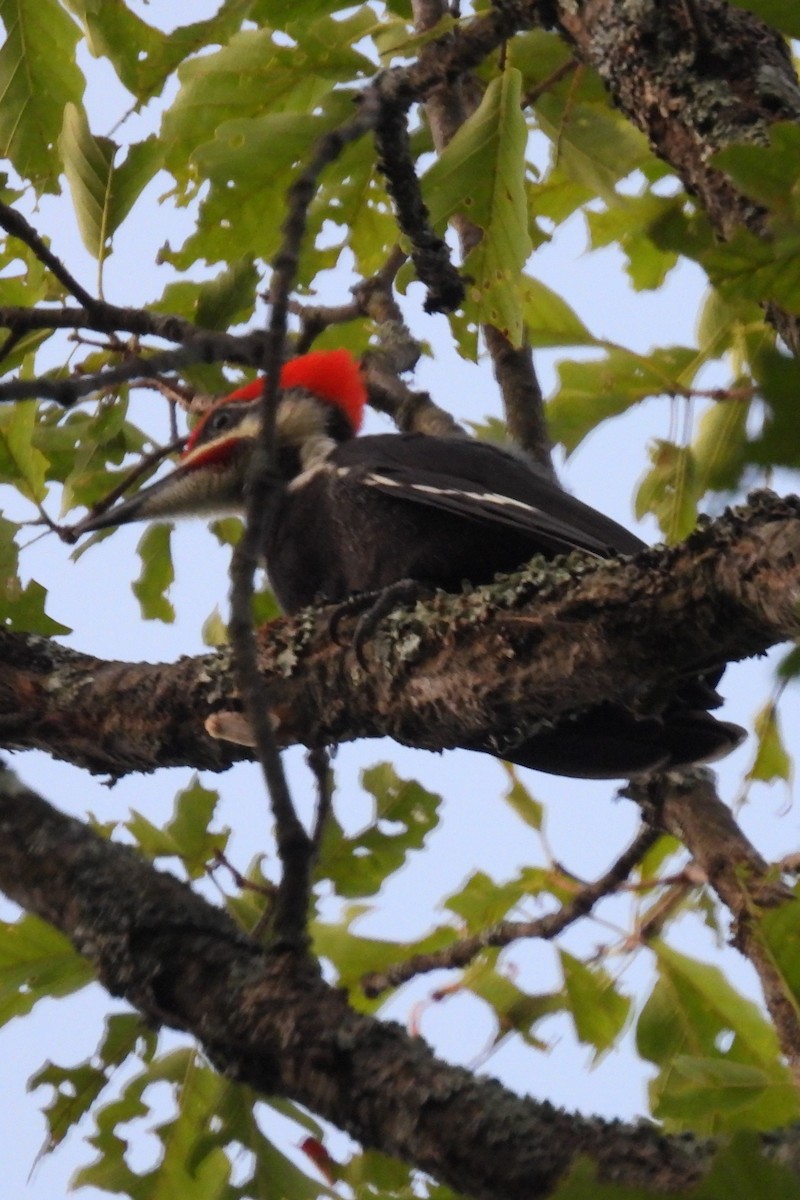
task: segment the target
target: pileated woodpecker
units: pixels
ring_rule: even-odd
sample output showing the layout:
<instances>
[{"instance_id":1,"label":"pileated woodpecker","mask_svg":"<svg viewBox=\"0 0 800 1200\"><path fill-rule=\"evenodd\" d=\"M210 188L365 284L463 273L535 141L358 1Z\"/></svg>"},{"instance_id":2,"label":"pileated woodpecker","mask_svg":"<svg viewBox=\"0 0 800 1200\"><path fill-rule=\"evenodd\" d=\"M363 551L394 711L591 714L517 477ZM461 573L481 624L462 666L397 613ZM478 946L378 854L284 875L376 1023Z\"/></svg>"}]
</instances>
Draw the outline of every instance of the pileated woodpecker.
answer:
<instances>
[{"instance_id":1,"label":"pileated woodpecker","mask_svg":"<svg viewBox=\"0 0 800 1200\"><path fill-rule=\"evenodd\" d=\"M263 546L263 556L277 600L288 614L319 601L337 604L361 593L378 592L406 580L457 592L466 578L474 584L490 582L497 573L512 571L537 554L552 556L580 549L601 557L638 552L644 544L626 529L562 491L545 473L518 455L474 439L405 434L357 436L367 395L356 363L347 351L314 352L288 362L283 367L276 430L279 471L286 484ZM701 677L681 683L658 716L637 717L621 704L605 703L539 732L503 755L518 764L573 777L612 778L718 758L738 744L743 734L739 727L717 720L705 710L721 702L713 688L716 678ZM194 429L175 471L107 512L81 524L80 532L146 519L243 510L247 468L259 425L260 380L232 393L209 410Z\"/></svg>"}]
</instances>

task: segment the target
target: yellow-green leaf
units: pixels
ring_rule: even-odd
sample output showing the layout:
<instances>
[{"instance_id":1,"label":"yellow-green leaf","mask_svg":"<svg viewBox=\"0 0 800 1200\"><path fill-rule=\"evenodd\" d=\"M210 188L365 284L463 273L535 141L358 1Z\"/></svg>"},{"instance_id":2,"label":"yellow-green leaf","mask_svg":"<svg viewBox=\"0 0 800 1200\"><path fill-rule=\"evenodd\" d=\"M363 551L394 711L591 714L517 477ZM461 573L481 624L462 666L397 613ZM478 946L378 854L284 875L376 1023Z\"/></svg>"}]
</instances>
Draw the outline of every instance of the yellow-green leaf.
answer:
<instances>
[{"instance_id":1,"label":"yellow-green leaf","mask_svg":"<svg viewBox=\"0 0 800 1200\"><path fill-rule=\"evenodd\" d=\"M525 184L527 129L521 110L521 75L516 69L508 69L490 83L478 109L459 130L423 179L424 193L435 225L441 226L457 211L484 230L484 236L464 263L464 274L473 279L468 294L478 321L491 323L505 333L516 346L521 342L523 331L520 286L522 269L531 252Z\"/></svg>"},{"instance_id":2,"label":"yellow-green leaf","mask_svg":"<svg viewBox=\"0 0 800 1200\"><path fill-rule=\"evenodd\" d=\"M75 51L79 35L79 29L56 0L0 0L0 17L7 36L0 50L0 155L9 159L22 177L30 181L38 192L59 193L60 164L53 152L61 127L65 105L80 102L84 87L83 77L75 62Z\"/></svg>"},{"instance_id":3,"label":"yellow-green leaf","mask_svg":"<svg viewBox=\"0 0 800 1200\"><path fill-rule=\"evenodd\" d=\"M755 759L747 775L748 779L770 783L780 779L788 782L792 778L793 761L785 747L780 729L776 705L770 702L755 716L754 727L757 738L757 749Z\"/></svg>"},{"instance_id":4,"label":"yellow-green leaf","mask_svg":"<svg viewBox=\"0 0 800 1200\"><path fill-rule=\"evenodd\" d=\"M0 923L0 1027L13 1017L25 1014L42 998L64 996L85 986L93 977L91 967L74 949L66 937L37 917L27 915L14 923Z\"/></svg>"},{"instance_id":5,"label":"yellow-green leaf","mask_svg":"<svg viewBox=\"0 0 800 1200\"><path fill-rule=\"evenodd\" d=\"M46 457L34 446L37 410L35 403L28 401L15 404L0 411L0 442L9 462L11 480L26 498L41 504L46 494L45 476L48 464Z\"/></svg>"},{"instance_id":6,"label":"yellow-green leaf","mask_svg":"<svg viewBox=\"0 0 800 1200\"><path fill-rule=\"evenodd\" d=\"M165 595L175 578L170 549L171 524L158 523L149 526L138 543L137 552L141 558L142 566L139 578L131 584L133 591L140 603L143 618L160 620L166 623L173 623L175 616L174 608Z\"/></svg>"},{"instance_id":7,"label":"yellow-green leaf","mask_svg":"<svg viewBox=\"0 0 800 1200\"><path fill-rule=\"evenodd\" d=\"M67 104L59 144L82 239L88 251L100 262L108 254L110 239L160 165L163 157L160 142L153 136L131 147L124 162L115 167L118 145L110 139L92 135L84 109L74 104Z\"/></svg>"}]
</instances>

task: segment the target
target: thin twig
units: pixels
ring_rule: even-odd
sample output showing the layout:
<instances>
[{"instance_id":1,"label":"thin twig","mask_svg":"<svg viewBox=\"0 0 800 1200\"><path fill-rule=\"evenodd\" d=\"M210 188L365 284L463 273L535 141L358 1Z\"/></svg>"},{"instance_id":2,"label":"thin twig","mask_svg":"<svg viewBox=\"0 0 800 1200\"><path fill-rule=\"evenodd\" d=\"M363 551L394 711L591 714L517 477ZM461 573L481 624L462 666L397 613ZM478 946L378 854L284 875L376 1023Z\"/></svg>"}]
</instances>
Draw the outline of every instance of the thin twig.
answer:
<instances>
[{"instance_id":1,"label":"thin twig","mask_svg":"<svg viewBox=\"0 0 800 1200\"><path fill-rule=\"evenodd\" d=\"M263 363L265 375L262 403L262 425L250 468L246 528L232 556L230 640L245 708L266 781L276 827L276 842L282 870L272 921L272 930L279 941L298 948L308 941L306 926L313 846L295 811L269 715L269 695L258 669L258 655L252 620L254 577L266 535L280 498L282 485L277 468L276 422L290 295L295 278L310 205L322 170L337 159L344 148L372 128L377 118L375 90L367 92L358 112L344 125L318 139L310 161L289 189L282 244L274 260L270 291L272 307Z\"/></svg>"},{"instance_id":2,"label":"thin twig","mask_svg":"<svg viewBox=\"0 0 800 1200\"><path fill-rule=\"evenodd\" d=\"M93 297L70 273L21 213L0 202L0 225L9 234L16 237L28 246L38 258L79 302L92 310L103 302Z\"/></svg>"},{"instance_id":3,"label":"thin twig","mask_svg":"<svg viewBox=\"0 0 800 1200\"><path fill-rule=\"evenodd\" d=\"M455 311L463 301L467 286L452 263L447 242L432 229L412 157L408 128L407 111L413 97L405 88L398 87L394 98L390 101L387 88L382 89L380 116L375 128L376 147L378 151L378 167L384 176L388 192L394 203L397 222L401 232L410 239L412 259L419 279L427 288L425 311L429 313Z\"/></svg>"},{"instance_id":4,"label":"thin twig","mask_svg":"<svg viewBox=\"0 0 800 1200\"><path fill-rule=\"evenodd\" d=\"M529 90L523 97L521 105L523 109L533 105L546 93L565 77L581 65L577 58L570 58L542 81Z\"/></svg>"},{"instance_id":5,"label":"thin twig","mask_svg":"<svg viewBox=\"0 0 800 1200\"><path fill-rule=\"evenodd\" d=\"M317 788L317 805L312 833L312 842L315 860L316 859L332 805L333 789L333 777L330 765L330 756L326 747L316 747L309 750L306 756L308 765L315 777Z\"/></svg>"},{"instance_id":6,"label":"thin twig","mask_svg":"<svg viewBox=\"0 0 800 1200\"><path fill-rule=\"evenodd\" d=\"M629 847L600 879L581 888L574 897L557 911L531 921L503 921L472 937L459 940L443 950L428 954L417 955L382 972L373 973L362 978L361 985L365 994L372 998L419 975L436 969L465 967L482 951L489 947L502 947L519 938L537 938L551 940L568 926L587 914L601 898L615 891L660 835L660 830L644 826Z\"/></svg>"},{"instance_id":7,"label":"thin twig","mask_svg":"<svg viewBox=\"0 0 800 1200\"><path fill-rule=\"evenodd\" d=\"M17 379L0 385L0 402L28 399L50 399L68 408L80 399L119 384L132 382L138 379L148 379L199 362L211 362L223 359L251 366L257 365L260 358L262 338L250 334L240 338L232 338L227 335L216 335L208 340L202 336L196 337L179 349L157 352L146 358L137 356L115 367L110 367L89 375L59 379L48 377L30 380Z\"/></svg>"}]
</instances>

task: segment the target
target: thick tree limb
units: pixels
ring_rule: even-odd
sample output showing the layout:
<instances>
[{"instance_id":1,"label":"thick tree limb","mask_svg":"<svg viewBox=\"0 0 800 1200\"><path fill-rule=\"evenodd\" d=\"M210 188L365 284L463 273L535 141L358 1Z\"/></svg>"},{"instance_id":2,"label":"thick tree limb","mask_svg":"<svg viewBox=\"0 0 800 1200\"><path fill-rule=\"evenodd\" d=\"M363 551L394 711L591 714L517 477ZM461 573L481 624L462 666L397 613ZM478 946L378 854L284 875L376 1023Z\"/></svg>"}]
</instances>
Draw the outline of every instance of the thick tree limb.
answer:
<instances>
[{"instance_id":1,"label":"thick tree limb","mask_svg":"<svg viewBox=\"0 0 800 1200\"><path fill-rule=\"evenodd\" d=\"M293 621L279 620L259 631L259 666L267 681L281 742L313 745L388 735L404 743L430 749L465 747L500 754L531 734L541 722L613 698L645 710L653 698L680 678L714 665L755 655L800 633L800 499L757 492L751 505L706 523L679 547L648 549L631 561L571 559L553 565L535 560L525 572L459 597L440 593L430 602L389 615L370 648L370 671L361 670L352 654L330 641L327 613L308 610ZM217 743L206 735L202 724L211 713L239 708L228 651L162 664L103 662L38 637L0 631L0 745L9 748L39 748L91 770L116 775L178 764L219 771L249 751Z\"/></svg>"},{"instance_id":2,"label":"thick tree limb","mask_svg":"<svg viewBox=\"0 0 800 1200\"><path fill-rule=\"evenodd\" d=\"M654 151L674 169L689 193L696 196L717 232L725 238L742 225L761 236L766 228L765 210L739 191L725 173L710 163L715 152L736 143L767 144L769 127L778 120L800 122L800 87L784 37L752 14L723 0L698 0L690 6L683 0L647 0L634 4L621 4L614 0L594 0L578 5L569 0L556 0L552 7L559 27L573 43L579 57L597 70L617 105L647 136ZM796 316L770 305L769 316L789 347L800 353L800 322Z\"/></svg>"},{"instance_id":3,"label":"thick tree limb","mask_svg":"<svg viewBox=\"0 0 800 1200\"><path fill-rule=\"evenodd\" d=\"M662 1194L682 1192L709 1172L714 1146L685 1134L671 1140L652 1127L582 1118L512 1094L498 1083L436 1060L422 1040L349 1008L343 991L324 982L314 961L300 952L269 952L174 877L156 870L127 847L107 842L77 821L64 817L4 769L0 773L0 886L13 900L60 928L92 963L108 992L127 998L149 1021L192 1032L219 1070L265 1093L289 1096L344 1129L364 1145L401 1158L464 1193L482 1200L535 1200L548 1195L580 1156L589 1156L601 1179Z\"/></svg>"}]
</instances>

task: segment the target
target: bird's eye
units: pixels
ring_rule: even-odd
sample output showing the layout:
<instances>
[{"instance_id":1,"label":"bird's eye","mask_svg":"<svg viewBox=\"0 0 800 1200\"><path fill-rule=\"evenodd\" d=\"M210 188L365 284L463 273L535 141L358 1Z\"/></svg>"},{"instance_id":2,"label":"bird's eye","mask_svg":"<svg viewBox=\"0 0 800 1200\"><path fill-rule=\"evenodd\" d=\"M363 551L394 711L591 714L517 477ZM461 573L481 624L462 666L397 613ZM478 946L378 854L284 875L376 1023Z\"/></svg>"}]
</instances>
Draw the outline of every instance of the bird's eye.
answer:
<instances>
[{"instance_id":1,"label":"bird's eye","mask_svg":"<svg viewBox=\"0 0 800 1200\"><path fill-rule=\"evenodd\" d=\"M223 432L234 424L234 414L227 408L220 408L213 413L208 420L206 428L208 432L213 433Z\"/></svg>"}]
</instances>

